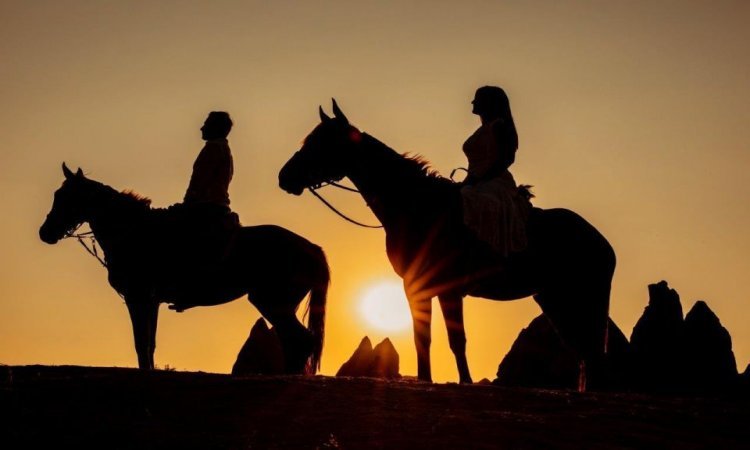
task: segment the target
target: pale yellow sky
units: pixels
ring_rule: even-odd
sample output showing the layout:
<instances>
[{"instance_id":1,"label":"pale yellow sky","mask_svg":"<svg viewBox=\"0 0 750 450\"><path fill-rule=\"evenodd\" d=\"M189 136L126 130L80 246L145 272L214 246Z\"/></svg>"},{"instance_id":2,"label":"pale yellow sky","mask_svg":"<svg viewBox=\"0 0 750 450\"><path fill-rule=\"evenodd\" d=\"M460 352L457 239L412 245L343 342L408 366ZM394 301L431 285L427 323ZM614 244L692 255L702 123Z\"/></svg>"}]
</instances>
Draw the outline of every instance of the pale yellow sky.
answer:
<instances>
[{"instance_id":1,"label":"pale yellow sky","mask_svg":"<svg viewBox=\"0 0 750 450\"><path fill-rule=\"evenodd\" d=\"M246 224L276 223L303 235L326 249L333 272L323 373L334 373L365 334L377 341L385 336L361 319L356 296L372 281L391 276L382 232L357 228L336 217L310 196L292 197L277 188L277 172L317 121L317 106L335 96L353 122L399 151L422 153L444 174L465 163L460 145L478 124L468 105L475 89L482 84L502 85L509 94L520 137L520 149L513 170L517 181L534 185L539 207L567 207L586 217L610 240L618 256L610 314L628 336L647 301L646 284L665 279L680 292L686 312L696 299L705 299L731 333L740 370L750 362L749 295L743 281L750 271L750 187L746 173L750 166L750 3L743 1L514 2L478 1L450 2L318 2L176 1L164 2L0 1L0 129L4 138L0 153L0 208L5 212L0 240L0 364L136 365L126 306L107 284L104 270L72 241L49 247L38 240L37 231L62 180L61 160L118 189L132 188L151 197L159 207L181 200L200 142L198 128L211 109L229 110L237 124L229 140L236 160L231 202ZM156 365L227 373L258 312L243 299L228 305L177 313L161 310ZM531 299L504 303L470 299L466 305L469 362L475 378L491 377L518 332L540 311ZM458 379L439 313L433 324L434 374L439 381ZM402 357L402 373L414 374L416 365L410 330L390 335ZM372 219L358 196L331 194L339 206L362 220Z\"/></svg>"}]
</instances>

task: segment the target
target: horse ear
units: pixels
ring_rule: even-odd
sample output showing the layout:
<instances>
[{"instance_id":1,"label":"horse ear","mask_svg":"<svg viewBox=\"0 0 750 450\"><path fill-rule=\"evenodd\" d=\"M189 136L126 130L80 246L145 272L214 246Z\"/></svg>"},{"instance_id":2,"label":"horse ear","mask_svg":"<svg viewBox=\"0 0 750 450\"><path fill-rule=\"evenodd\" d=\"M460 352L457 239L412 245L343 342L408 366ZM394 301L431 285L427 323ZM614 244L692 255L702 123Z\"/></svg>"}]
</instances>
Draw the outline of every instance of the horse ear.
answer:
<instances>
[{"instance_id":1,"label":"horse ear","mask_svg":"<svg viewBox=\"0 0 750 450\"><path fill-rule=\"evenodd\" d=\"M323 111L323 110L321 106L319 106L319 114L322 122L326 122L330 120L332 119Z\"/></svg>"},{"instance_id":2,"label":"horse ear","mask_svg":"<svg viewBox=\"0 0 750 450\"><path fill-rule=\"evenodd\" d=\"M334 116L339 119L344 121L344 122L348 124L349 122L345 115L344 114L338 106L336 101L333 97L332 100Z\"/></svg>"},{"instance_id":3,"label":"horse ear","mask_svg":"<svg viewBox=\"0 0 750 450\"><path fill-rule=\"evenodd\" d=\"M76 173L77 178L78 177L82 177L80 178L84 177L84 175L81 168L79 167Z\"/></svg>"},{"instance_id":4,"label":"horse ear","mask_svg":"<svg viewBox=\"0 0 750 450\"><path fill-rule=\"evenodd\" d=\"M64 161L62 164L62 170L67 180L73 177L74 177L74 175L70 169L69 170Z\"/></svg>"}]
</instances>

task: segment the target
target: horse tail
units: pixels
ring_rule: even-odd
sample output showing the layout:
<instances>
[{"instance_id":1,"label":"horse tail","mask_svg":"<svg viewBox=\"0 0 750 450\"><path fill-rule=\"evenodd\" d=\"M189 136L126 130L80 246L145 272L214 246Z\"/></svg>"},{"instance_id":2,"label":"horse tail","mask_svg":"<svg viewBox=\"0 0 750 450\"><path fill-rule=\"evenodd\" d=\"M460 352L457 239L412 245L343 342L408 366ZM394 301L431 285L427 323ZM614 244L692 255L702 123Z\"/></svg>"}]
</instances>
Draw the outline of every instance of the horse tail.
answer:
<instances>
[{"instance_id":1,"label":"horse tail","mask_svg":"<svg viewBox=\"0 0 750 450\"><path fill-rule=\"evenodd\" d=\"M327 294L330 282L330 269L324 251L316 245L313 252L316 266L314 271L315 275L315 279L310 294L306 314L308 318L307 328L313 338L313 349L312 354L308 363L306 373L315 374L320 368L321 358L324 342L325 321Z\"/></svg>"}]
</instances>

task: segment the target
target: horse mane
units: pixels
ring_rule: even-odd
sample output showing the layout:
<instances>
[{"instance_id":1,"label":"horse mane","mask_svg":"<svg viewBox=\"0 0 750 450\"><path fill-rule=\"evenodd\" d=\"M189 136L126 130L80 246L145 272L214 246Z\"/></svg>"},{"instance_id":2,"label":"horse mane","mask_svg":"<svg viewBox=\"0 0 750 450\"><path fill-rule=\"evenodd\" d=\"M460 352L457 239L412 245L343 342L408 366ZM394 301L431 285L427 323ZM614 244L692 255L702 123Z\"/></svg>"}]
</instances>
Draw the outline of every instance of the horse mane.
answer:
<instances>
[{"instance_id":1,"label":"horse mane","mask_svg":"<svg viewBox=\"0 0 750 450\"><path fill-rule=\"evenodd\" d=\"M128 189L120 192L124 199L130 200L135 203L140 205L147 209L151 209L150 208L152 201L151 199L132 190Z\"/></svg>"},{"instance_id":2,"label":"horse mane","mask_svg":"<svg viewBox=\"0 0 750 450\"><path fill-rule=\"evenodd\" d=\"M442 188L456 188L461 185L455 182L451 179L443 176L438 171L431 167L429 161L421 155L408 153L401 154L392 149L377 139L365 133L362 133L367 139L369 145L377 147L385 154L390 155L391 159L400 163L399 165L402 175L412 176L426 180ZM531 201L535 196L532 191L532 185L522 184L518 186L518 193L524 202L528 202L531 206Z\"/></svg>"},{"instance_id":3,"label":"horse mane","mask_svg":"<svg viewBox=\"0 0 750 450\"><path fill-rule=\"evenodd\" d=\"M417 154L413 155L407 152L401 155L406 160L414 164L416 168L422 175L430 178L445 179L436 169L432 168L428 160L421 155Z\"/></svg>"},{"instance_id":4,"label":"horse mane","mask_svg":"<svg viewBox=\"0 0 750 450\"><path fill-rule=\"evenodd\" d=\"M431 167L429 161L422 156L417 154L413 155L409 153L400 154L380 141L370 135L363 133L363 136L367 138L369 145L378 147L387 154L391 155L393 160L400 162L399 166L403 174L415 176L443 184L454 184L451 180L443 176L436 170Z\"/></svg>"}]
</instances>

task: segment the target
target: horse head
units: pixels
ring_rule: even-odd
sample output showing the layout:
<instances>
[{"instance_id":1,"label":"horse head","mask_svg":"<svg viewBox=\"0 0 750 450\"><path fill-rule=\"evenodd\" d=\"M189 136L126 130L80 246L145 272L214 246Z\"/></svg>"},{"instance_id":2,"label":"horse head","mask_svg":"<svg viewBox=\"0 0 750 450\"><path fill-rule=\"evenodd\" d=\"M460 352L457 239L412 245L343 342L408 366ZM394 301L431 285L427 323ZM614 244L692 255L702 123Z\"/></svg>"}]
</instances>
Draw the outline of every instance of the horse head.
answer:
<instances>
[{"instance_id":1,"label":"horse head","mask_svg":"<svg viewBox=\"0 0 750 450\"><path fill-rule=\"evenodd\" d=\"M86 187L91 181L86 178L80 168L74 174L63 162L62 167L65 178L63 184L55 193L52 207L39 231L41 240L49 244L53 244L72 232L87 220L88 206L86 200L89 196Z\"/></svg>"},{"instance_id":2,"label":"horse head","mask_svg":"<svg viewBox=\"0 0 750 450\"><path fill-rule=\"evenodd\" d=\"M318 186L325 182L338 181L346 176L350 157L361 140L361 132L351 124L333 99L333 106L334 118L329 117L319 106L320 122L305 139L302 146L283 167L279 174L279 186L290 194L299 195L307 188Z\"/></svg>"}]
</instances>

